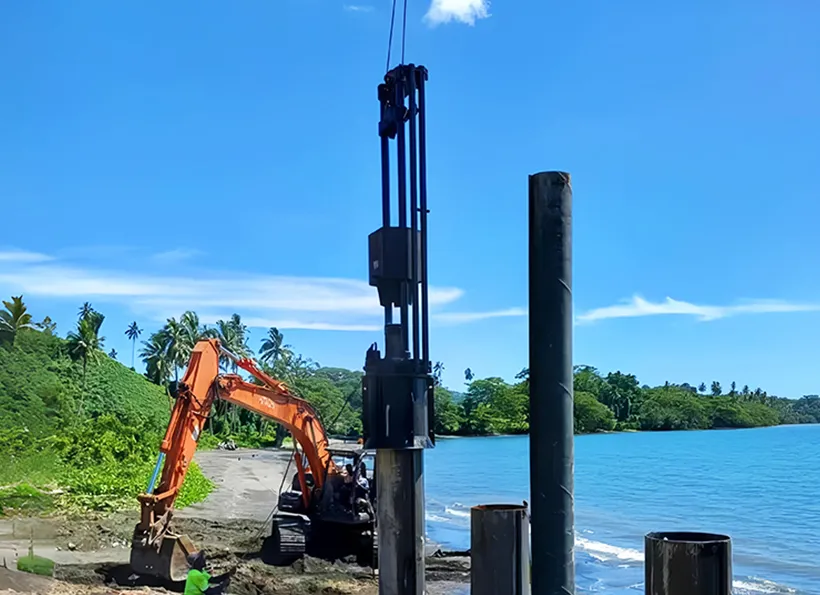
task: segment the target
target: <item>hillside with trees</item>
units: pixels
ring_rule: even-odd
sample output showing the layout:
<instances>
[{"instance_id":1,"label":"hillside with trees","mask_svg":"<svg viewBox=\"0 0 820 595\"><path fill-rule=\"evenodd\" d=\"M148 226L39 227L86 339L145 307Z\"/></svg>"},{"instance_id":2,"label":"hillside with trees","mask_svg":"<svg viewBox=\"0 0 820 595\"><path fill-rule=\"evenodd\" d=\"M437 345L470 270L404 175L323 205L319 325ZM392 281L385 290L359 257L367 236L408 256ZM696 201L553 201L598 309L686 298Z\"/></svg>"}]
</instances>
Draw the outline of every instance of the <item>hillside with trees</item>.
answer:
<instances>
[{"instance_id":1,"label":"hillside with trees","mask_svg":"<svg viewBox=\"0 0 820 595\"><path fill-rule=\"evenodd\" d=\"M29 511L107 509L137 505L134 496L143 490L157 455L157 448L169 416L170 402L165 390L105 354L103 348L105 339L101 332L104 316L85 304L80 310L75 327L62 338L57 335L56 325L47 317L35 322L20 296L2 302L0 313L0 458L0 516L15 510ZM212 489L210 483L194 464L181 496L181 505L200 500Z\"/></svg>"},{"instance_id":2,"label":"hillside with trees","mask_svg":"<svg viewBox=\"0 0 820 595\"><path fill-rule=\"evenodd\" d=\"M313 403L330 435L359 436L361 429L361 372L324 366L297 352L274 327L254 346L250 342L248 330L238 313L209 327L191 310L168 320L160 329L144 338L138 322L105 332L122 332L132 344L124 366L113 350L105 353L104 316L86 302L79 310L76 324L62 339L49 316L35 322L20 295L2 303L0 321L0 457L12 462L0 471L0 507L39 500L42 506L105 508L131 503L149 476L172 403L167 387L171 380L180 379L196 341L215 337L236 356L255 357L267 373L287 383L295 393ZM759 388L730 384L728 392L718 383L641 385L636 376L618 371L604 374L589 366L576 366L574 376L576 432L695 430L820 422L820 397L811 394L795 401L774 396ZM524 368L511 384L498 377L476 378L471 368L464 371L464 388L453 391L440 383L445 364L438 362L433 366L437 434L467 436L528 433L529 371ZM287 436L281 426L219 400L199 443L204 449L228 438L247 446L281 446ZM212 487L195 466L186 485L182 504L204 498ZM220 363L224 371L237 372L236 366L227 358ZM33 499L31 494L49 494L57 490L60 498ZM134 371L139 359L144 365L144 374Z\"/></svg>"}]
</instances>

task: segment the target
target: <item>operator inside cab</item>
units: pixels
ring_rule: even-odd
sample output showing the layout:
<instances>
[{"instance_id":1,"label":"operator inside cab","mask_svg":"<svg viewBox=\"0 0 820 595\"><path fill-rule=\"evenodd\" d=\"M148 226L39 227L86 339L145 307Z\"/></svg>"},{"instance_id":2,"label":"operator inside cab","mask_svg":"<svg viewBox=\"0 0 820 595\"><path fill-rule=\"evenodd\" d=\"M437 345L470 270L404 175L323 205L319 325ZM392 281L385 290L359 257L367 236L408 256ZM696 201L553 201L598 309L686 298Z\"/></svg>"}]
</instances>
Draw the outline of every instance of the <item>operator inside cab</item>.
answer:
<instances>
[{"instance_id":1,"label":"operator inside cab","mask_svg":"<svg viewBox=\"0 0 820 595\"><path fill-rule=\"evenodd\" d=\"M229 572L212 578L206 569L206 559L204 551L200 551L188 556L187 559L190 569L187 575L184 590L184 595L220 595L224 592L228 585L231 577L236 570L232 568Z\"/></svg>"}]
</instances>

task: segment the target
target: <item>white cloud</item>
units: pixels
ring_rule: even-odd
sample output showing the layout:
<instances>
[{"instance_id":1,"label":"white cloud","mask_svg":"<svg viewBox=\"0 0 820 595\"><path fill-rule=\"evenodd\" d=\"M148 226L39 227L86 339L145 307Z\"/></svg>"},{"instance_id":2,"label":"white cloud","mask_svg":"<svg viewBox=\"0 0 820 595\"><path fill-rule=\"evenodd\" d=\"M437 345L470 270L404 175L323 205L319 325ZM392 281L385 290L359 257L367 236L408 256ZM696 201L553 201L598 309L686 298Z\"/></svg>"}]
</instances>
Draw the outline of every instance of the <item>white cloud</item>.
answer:
<instances>
[{"instance_id":1,"label":"white cloud","mask_svg":"<svg viewBox=\"0 0 820 595\"><path fill-rule=\"evenodd\" d=\"M122 305L147 318L160 321L189 309L197 311L203 319L224 317L225 313L240 312L248 325L323 330L363 331L382 328L383 309L379 306L376 289L361 280L317 277L293 277L246 274L210 273L195 277L133 273L66 266L59 263L39 264L0 262L0 290L49 298L72 299ZM459 288L431 287L429 297L430 309L440 308L457 300L464 294Z\"/></svg>"},{"instance_id":2,"label":"white cloud","mask_svg":"<svg viewBox=\"0 0 820 595\"><path fill-rule=\"evenodd\" d=\"M432 26L457 21L471 26L474 25L476 20L487 18L490 16L489 10L490 6L490 0L433 0L430 7L424 18L425 21Z\"/></svg>"},{"instance_id":3,"label":"white cloud","mask_svg":"<svg viewBox=\"0 0 820 595\"><path fill-rule=\"evenodd\" d=\"M330 331L379 331L383 329L383 324L346 324L322 322L312 322L304 320L281 319L277 319L257 317L243 317L242 322L248 326L254 328L266 328L275 327L281 329L292 329ZM200 317L202 324L213 324L220 319L227 320L231 314L226 314L216 316L210 316Z\"/></svg>"},{"instance_id":4,"label":"white cloud","mask_svg":"<svg viewBox=\"0 0 820 595\"><path fill-rule=\"evenodd\" d=\"M158 253L153 255L153 260L165 264L175 264L192 258L199 255L203 254L202 250L181 248L180 248Z\"/></svg>"},{"instance_id":5,"label":"white cloud","mask_svg":"<svg viewBox=\"0 0 820 595\"><path fill-rule=\"evenodd\" d=\"M0 263L30 263L43 262L52 260L52 257L41 253L32 252L20 250L4 250L0 249Z\"/></svg>"},{"instance_id":6,"label":"white cloud","mask_svg":"<svg viewBox=\"0 0 820 595\"><path fill-rule=\"evenodd\" d=\"M466 323L495 318L506 317L518 317L527 315L527 309L516 307L502 310L481 312L444 312L435 314L434 319L439 322L455 324Z\"/></svg>"},{"instance_id":7,"label":"white cloud","mask_svg":"<svg viewBox=\"0 0 820 595\"><path fill-rule=\"evenodd\" d=\"M374 9L374 7L369 5L346 5L342 5L345 11L354 12L372 12Z\"/></svg>"},{"instance_id":8,"label":"white cloud","mask_svg":"<svg viewBox=\"0 0 820 595\"><path fill-rule=\"evenodd\" d=\"M677 300L667 297L664 301L655 303L646 300L639 296L634 296L631 300L623 303L591 310L580 315L575 319L579 323L585 323L614 318L623 318L662 315L684 315L693 316L702 321L710 321L737 315L748 314L820 311L820 304L809 304L793 303L775 300L756 300L738 304L725 306L701 305Z\"/></svg>"}]
</instances>

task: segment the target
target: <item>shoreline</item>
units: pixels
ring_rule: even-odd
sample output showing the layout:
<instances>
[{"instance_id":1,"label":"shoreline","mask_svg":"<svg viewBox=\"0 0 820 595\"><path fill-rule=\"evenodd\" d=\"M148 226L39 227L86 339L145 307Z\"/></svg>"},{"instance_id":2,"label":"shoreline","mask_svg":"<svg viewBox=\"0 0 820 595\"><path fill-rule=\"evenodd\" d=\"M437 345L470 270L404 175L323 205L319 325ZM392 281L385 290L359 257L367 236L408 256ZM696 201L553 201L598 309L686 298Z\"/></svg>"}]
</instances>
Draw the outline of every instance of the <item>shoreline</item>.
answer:
<instances>
[{"instance_id":1,"label":"shoreline","mask_svg":"<svg viewBox=\"0 0 820 595\"><path fill-rule=\"evenodd\" d=\"M627 434L656 434L687 433L721 431L731 431L758 430L770 428L791 427L810 427L820 425L820 423L786 423L781 424L741 427L720 427L688 429L660 430L639 430L635 429L613 430L604 430L587 433L575 433L573 437L604 435ZM472 434L468 435L464 434L454 435L436 435L436 440L448 440L463 439L486 438L509 437L529 436L529 431L524 433L506 434L501 433L497 434Z\"/></svg>"}]
</instances>

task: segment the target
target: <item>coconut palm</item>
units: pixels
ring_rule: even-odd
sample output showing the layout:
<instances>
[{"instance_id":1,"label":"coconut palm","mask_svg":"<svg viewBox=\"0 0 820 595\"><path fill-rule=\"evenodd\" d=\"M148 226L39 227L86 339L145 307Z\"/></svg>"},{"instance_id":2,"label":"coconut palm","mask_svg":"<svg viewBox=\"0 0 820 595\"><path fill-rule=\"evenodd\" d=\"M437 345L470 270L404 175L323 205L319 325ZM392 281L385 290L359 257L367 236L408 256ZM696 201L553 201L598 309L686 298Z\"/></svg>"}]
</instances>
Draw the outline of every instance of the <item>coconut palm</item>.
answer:
<instances>
[{"instance_id":1,"label":"coconut palm","mask_svg":"<svg viewBox=\"0 0 820 595\"><path fill-rule=\"evenodd\" d=\"M275 327L271 327L268 332L267 336L262 341L262 345L259 352L260 356L260 361L275 367L277 362L284 358L286 354L290 351L290 345L283 344L284 338L283 334Z\"/></svg>"},{"instance_id":2,"label":"coconut palm","mask_svg":"<svg viewBox=\"0 0 820 595\"><path fill-rule=\"evenodd\" d=\"M233 329L234 328L237 354L243 357L249 357L252 355L252 351L249 346L247 334L248 332L248 327L242 323L240 315L233 313L229 322Z\"/></svg>"},{"instance_id":3,"label":"coconut palm","mask_svg":"<svg viewBox=\"0 0 820 595\"><path fill-rule=\"evenodd\" d=\"M441 385L441 377L443 372L445 368L443 362L437 361L433 367L433 375L436 385L439 386Z\"/></svg>"},{"instance_id":4,"label":"coconut palm","mask_svg":"<svg viewBox=\"0 0 820 595\"><path fill-rule=\"evenodd\" d=\"M175 381L178 379L179 368L184 366L187 360L184 355L186 342L186 331L182 324L174 318L167 319L166 324L161 331L167 338L168 342L167 347L167 351L169 362L173 367Z\"/></svg>"},{"instance_id":5,"label":"coconut palm","mask_svg":"<svg viewBox=\"0 0 820 595\"><path fill-rule=\"evenodd\" d=\"M216 337L225 348L240 357L248 357L252 354L248 345L247 332L247 326L242 324L240 316L234 313L228 321L218 320L214 332ZM219 362L226 370L230 364L235 374L237 370L236 364L231 362L227 357L222 357Z\"/></svg>"},{"instance_id":6,"label":"coconut palm","mask_svg":"<svg viewBox=\"0 0 820 595\"><path fill-rule=\"evenodd\" d=\"M197 314L192 311L187 311L180 317L180 324L182 328L182 337L178 348L181 361L186 362L189 360L194 347L198 341L207 336L208 330L205 325L201 325Z\"/></svg>"},{"instance_id":7,"label":"coconut palm","mask_svg":"<svg viewBox=\"0 0 820 595\"><path fill-rule=\"evenodd\" d=\"M144 348L141 350L140 355L146 365L146 376L152 382L161 386L165 386L170 377L172 362L169 356L169 347L170 341L166 333L161 330L152 334L147 341L143 341Z\"/></svg>"},{"instance_id":8,"label":"coconut palm","mask_svg":"<svg viewBox=\"0 0 820 595\"><path fill-rule=\"evenodd\" d=\"M127 337L132 343L132 370L136 368L134 366L135 356L135 345L137 340L142 333L142 329L140 329L136 321L133 321L128 327L125 333Z\"/></svg>"},{"instance_id":9,"label":"coconut palm","mask_svg":"<svg viewBox=\"0 0 820 595\"><path fill-rule=\"evenodd\" d=\"M0 310L0 339L9 340L13 346L18 332L23 329L32 328L32 318L22 300L22 295L20 296L12 296L11 301L3 301L4 310Z\"/></svg>"},{"instance_id":10,"label":"coconut palm","mask_svg":"<svg viewBox=\"0 0 820 595\"><path fill-rule=\"evenodd\" d=\"M100 354L105 339L98 334L105 317L101 313L90 310L87 315L78 320L77 329L68 334L67 339L69 354L74 358L82 361L82 387L79 411L81 415L85 394L88 361L96 361Z\"/></svg>"},{"instance_id":11,"label":"coconut palm","mask_svg":"<svg viewBox=\"0 0 820 595\"><path fill-rule=\"evenodd\" d=\"M80 319L86 318L90 313L94 311L94 310L90 302L84 302L82 306L81 306L79 310L78 315Z\"/></svg>"},{"instance_id":12,"label":"coconut palm","mask_svg":"<svg viewBox=\"0 0 820 595\"><path fill-rule=\"evenodd\" d=\"M252 353L248 345L247 326L243 324L238 314L233 314L228 321L218 320L215 327L209 334L218 339L227 350L240 357L250 357ZM226 417L229 427L236 428L240 427L240 409L221 400L223 411L217 410L217 414ZM230 368L234 373L238 373L238 365L223 355L220 359L220 365L224 370Z\"/></svg>"},{"instance_id":13,"label":"coconut palm","mask_svg":"<svg viewBox=\"0 0 820 595\"><path fill-rule=\"evenodd\" d=\"M46 316L41 322L35 323L35 326L44 333L48 335L54 335L56 329L56 325L49 316Z\"/></svg>"},{"instance_id":14,"label":"coconut palm","mask_svg":"<svg viewBox=\"0 0 820 595\"><path fill-rule=\"evenodd\" d=\"M118 355L116 350L112 348L108 355L109 355L109 357L115 360L116 360Z\"/></svg>"}]
</instances>

